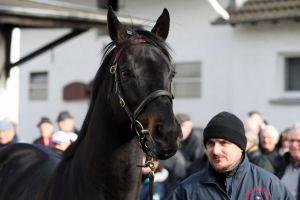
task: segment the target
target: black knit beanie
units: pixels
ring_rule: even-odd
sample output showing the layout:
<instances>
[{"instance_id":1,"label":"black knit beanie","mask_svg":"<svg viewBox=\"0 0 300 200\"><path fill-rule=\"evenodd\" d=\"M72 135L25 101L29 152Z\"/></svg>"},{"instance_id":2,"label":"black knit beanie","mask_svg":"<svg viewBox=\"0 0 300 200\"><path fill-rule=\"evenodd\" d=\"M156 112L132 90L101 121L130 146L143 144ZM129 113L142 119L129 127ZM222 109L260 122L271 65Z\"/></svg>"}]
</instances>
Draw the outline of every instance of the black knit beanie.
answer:
<instances>
[{"instance_id":1,"label":"black knit beanie","mask_svg":"<svg viewBox=\"0 0 300 200\"><path fill-rule=\"evenodd\" d=\"M221 138L229 141L235 144L240 147L244 152L246 148L247 139L246 139L244 126L241 120L234 115L228 112L221 112L212 118L209 122L205 128L203 133L204 135L204 140L203 140L205 147L208 140L208 139L213 138Z\"/></svg>"}]
</instances>

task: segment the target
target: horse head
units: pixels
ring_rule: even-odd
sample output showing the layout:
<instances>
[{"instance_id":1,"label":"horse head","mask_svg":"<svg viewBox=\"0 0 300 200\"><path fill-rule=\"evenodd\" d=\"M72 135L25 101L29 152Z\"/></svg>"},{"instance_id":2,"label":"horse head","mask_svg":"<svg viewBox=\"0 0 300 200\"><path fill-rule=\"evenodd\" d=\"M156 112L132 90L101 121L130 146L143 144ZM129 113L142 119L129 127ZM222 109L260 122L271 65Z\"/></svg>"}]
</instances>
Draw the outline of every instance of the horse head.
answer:
<instances>
[{"instance_id":1,"label":"horse head","mask_svg":"<svg viewBox=\"0 0 300 200\"><path fill-rule=\"evenodd\" d=\"M165 9L150 32L145 30L135 30L129 29L121 23L111 9L109 9L108 16L108 26L109 34L115 46L114 54L110 63L110 71L114 76L114 90L116 99L119 103L118 108L123 110L118 112L126 113L127 120L124 121L130 124L132 132L138 135L141 147L146 154L151 154L151 156L160 159L166 159L175 154L178 148L179 137L181 136L181 129L174 116L171 89L172 80L175 74L174 65L173 67L171 57L168 51L168 47L165 41L168 35L169 31L170 18L167 9Z\"/></svg>"}]
</instances>

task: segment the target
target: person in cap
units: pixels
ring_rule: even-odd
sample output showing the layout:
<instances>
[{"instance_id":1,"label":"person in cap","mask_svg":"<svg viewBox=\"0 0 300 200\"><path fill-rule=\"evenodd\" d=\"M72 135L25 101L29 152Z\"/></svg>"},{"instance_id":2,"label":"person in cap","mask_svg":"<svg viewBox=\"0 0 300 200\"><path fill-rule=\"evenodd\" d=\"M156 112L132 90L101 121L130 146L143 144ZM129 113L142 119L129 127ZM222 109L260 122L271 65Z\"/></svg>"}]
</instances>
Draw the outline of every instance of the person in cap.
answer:
<instances>
[{"instance_id":1,"label":"person in cap","mask_svg":"<svg viewBox=\"0 0 300 200\"><path fill-rule=\"evenodd\" d=\"M77 134L79 134L79 132L75 127L75 122L73 116L67 111L61 111L58 116L57 121L59 130L60 130L67 133L69 132L73 132Z\"/></svg>"},{"instance_id":2,"label":"person in cap","mask_svg":"<svg viewBox=\"0 0 300 200\"><path fill-rule=\"evenodd\" d=\"M205 153L204 154L203 135L199 130L198 132L193 129L193 124L191 119L190 116L184 113L180 113L176 115L176 118L181 127L183 137L182 138L180 150L186 162L186 169L187 173L186 177L187 176L191 175L188 173L190 167L196 160L201 159L202 159Z\"/></svg>"},{"instance_id":3,"label":"person in cap","mask_svg":"<svg viewBox=\"0 0 300 200\"><path fill-rule=\"evenodd\" d=\"M257 166L249 162L249 161L245 152L247 140L245 134L244 126L241 120L233 114L226 112L221 112L211 119L203 131L205 150L208 160L206 167L202 169L182 182L168 198L170 200L177 200L212 199L216 200L227 199L232 199L236 200L241 199L247 200L254 199L261 199L284 200L295 199L292 195L276 176Z\"/></svg>"},{"instance_id":4,"label":"person in cap","mask_svg":"<svg viewBox=\"0 0 300 200\"><path fill-rule=\"evenodd\" d=\"M1 148L10 144L17 143L18 141L16 135L16 133L15 128L10 120L6 118L0 120L0 148Z\"/></svg>"},{"instance_id":5,"label":"person in cap","mask_svg":"<svg viewBox=\"0 0 300 200\"><path fill-rule=\"evenodd\" d=\"M204 155L203 138L201 133L196 132L193 128L193 124L191 119L189 115L185 113L179 113L175 115L177 121L181 127L182 134L182 138L179 149L174 156L169 159L160 161L160 162L165 168L169 170L170 174L169 178L167 182L167 187L166 192L173 190L181 181L189 175L190 167L196 160L201 159Z\"/></svg>"},{"instance_id":6,"label":"person in cap","mask_svg":"<svg viewBox=\"0 0 300 200\"><path fill-rule=\"evenodd\" d=\"M39 128L40 136L33 141L34 144L41 144L46 146L50 146L52 142L52 136L54 131L54 127L52 122L51 121L48 117L42 117L37 126Z\"/></svg>"}]
</instances>

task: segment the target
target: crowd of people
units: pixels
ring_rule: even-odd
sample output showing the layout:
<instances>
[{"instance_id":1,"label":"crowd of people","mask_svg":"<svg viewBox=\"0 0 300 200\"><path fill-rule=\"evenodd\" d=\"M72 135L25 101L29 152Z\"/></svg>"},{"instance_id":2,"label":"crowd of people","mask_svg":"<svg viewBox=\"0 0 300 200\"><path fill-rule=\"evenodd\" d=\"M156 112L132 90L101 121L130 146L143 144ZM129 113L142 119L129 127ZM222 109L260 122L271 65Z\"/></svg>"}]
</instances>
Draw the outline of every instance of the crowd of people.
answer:
<instances>
[{"instance_id":1,"label":"crowd of people","mask_svg":"<svg viewBox=\"0 0 300 200\"><path fill-rule=\"evenodd\" d=\"M47 117L42 117L37 125L38 131L39 136L31 142L34 144L44 145L55 149L62 152L66 150L72 142L73 142L77 139L79 132L75 127L75 122L73 116L67 111L63 111L58 114L57 120L57 124L58 130L55 130L55 124ZM6 118L0 120L0 148L18 142L16 127L12 121Z\"/></svg>"},{"instance_id":2,"label":"crowd of people","mask_svg":"<svg viewBox=\"0 0 300 200\"><path fill-rule=\"evenodd\" d=\"M175 156L163 161L159 160L155 161L154 200L168 199L172 200L199 199L300 199L300 124L293 125L279 132L274 125L268 123L261 113L255 111L249 113L247 118L243 122L232 113L222 112L214 116L203 130L195 129L190 116L184 113L177 113L176 118L182 129L182 136L180 147ZM74 117L67 111L61 111L56 119L58 130L55 130L55 124L47 117L42 117L37 124L39 136L31 143L48 146L62 152L68 148L70 144L76 140L79 132L75 127ZM0 120L0 148L18 142L18 138L15 124L6 118ZM147 200L149 191L149 181L147 169L143 169L141 184L140 200Z\"/></svg>"},{"instance_id":3,"label":"crowd of people","mask_svg":"<svg viewBox=\"0 0 300 200\"><path fill-rule=\"evenodd\" d=\"M243 122L232 113L224 112L218 114L212 118L203 131L200 132L193 129L192 121L188 115L180 113L176 115L177 120L182 128L183 137L179 151L171 158L165 161L160 161L161 167L167 169L169 172L168 178L164 181L164 191L163 198L156 198L159 199L179 200L192 199L300 199L300 124L292 125L281 132L278 131L274 125L268 123L261 113L256 111L249 112L247 117Z\"/></svg>"}]
</instances>

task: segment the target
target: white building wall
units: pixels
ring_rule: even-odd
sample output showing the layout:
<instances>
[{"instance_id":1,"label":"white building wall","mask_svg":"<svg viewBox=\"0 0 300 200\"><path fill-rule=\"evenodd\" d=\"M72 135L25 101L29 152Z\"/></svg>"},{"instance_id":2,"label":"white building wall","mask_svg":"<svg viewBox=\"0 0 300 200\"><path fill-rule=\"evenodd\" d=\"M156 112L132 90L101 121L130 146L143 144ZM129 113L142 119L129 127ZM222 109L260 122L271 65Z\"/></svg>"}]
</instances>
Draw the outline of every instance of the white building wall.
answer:
<instances>
[{"instance_id":1,"label":"white building wall","mask_svg":"<svg viewBox=\"0 0 300 200\"><path fill-rule=\"evenodd\" d=\"M3 118L8 118L15 123L19 122L18 121L19 109L19 71L18 67L13 67L10 71L8 79L5 79L4 75L3 73L3 77L0 77L0 119ZM14 29L12 37L11 52L11 61L14 62L19 59L20 53L20 33L19 29ZM1 33L0 36L0 64L1 68L0 69L2 73L2 67L4 67L5 59L5 43L4 38Z\"/></svg>"},{"instance_id":2,"label":"white building wall","mask_svg":"<svg viewBox=\"0 0 300 200\"><path fill-rule=\"evenodd\" d=\"M66 42L50 51L45 53L22 65L22 74L20 77L20 94L21 98L20 103L20 118L19 122L20 136L23 140L30 142L33 138L38 136L38 130L36 126L41 117L45 116L49 117L56 124L57 117L60 111L67 110L74 116L77 127L81 126L88 107L88 100L72 101L63 101L63 86L72 82L77 81L85 83L89 83L93 78L100 64L102 56L101 50L105 44L109 41L107 36L101 36L98 30L91 30ZM25 54L69 32L69 30L33 30L27 29L22 31L22 53ZM29 100L29 86L30 72L48 71L49 82L48 83L48 101L35 101Z\"/></svg>"},{"instance_id":3,"label":"white building wall","mask_svg":"<svg viewBox=\"0 0 300 200\"><path fill-rule=\"evenodd\" d=\"M273 104L269 102L273 100L290 97L283 93L283 78L284 76L282 59L280 60L280 54L296 55L300 56L300 47L299 45L300 39L297 35L300 30L299 24L294 22L287 22L278 24L264 23L255 26L250 25L246 26L240 26L233 28L234 40L234 53L232 59L234 62L234 86L235 90L232 97L234 106L233 110L241 114L246 112L250 109L255 109L261 111L265 116L268 122L273 124L281 130L295 123L300 121L300 104ZM293 94L293 98L300 98L300 92Z\"/></svg>"},{"instance_id":4,"label":"white building wall","mask_svg":"<svg viewBox=\"0 0 300 200\"><path fill-rule=\"evenodd\" d=\"M207 1L192 0L188 1L172 0L131 0L122 2L120 14L144 18L146 25L150 23L150 19L156 20L164 8L168 8L171 18L171 29L167 41L174 51L173 58L175 62L185 62L198 61L202 63L202 98L184 99L175 98L174 105L175 112L185 112L191 115L195 126L203 127L213 115L225 110L235 113L244 121L249 110L258 110L264 114L268 122L273 124L281 130L300 120L300 105L284 105L270 104L270 100L282 97L278 80L283 73L279 74L280 64L279 54L286 52L300 52L298 32L300 28L297 23L281 23L275 24L267 23L252 25L241 25L234 27L227 25L213 25L209 23L219 17ZM75 117L79 128L81 124L88 106L88 101L66 102L62 101L62 87L69 82L76 81L89 82L95 74L101 59L101 50L108 38L103 42L97 31L90 31L21 66L22 70L20 92L20 134L27 140L32 140L33 136L37 136L36 124L41 116L47 115L55 121L59 110L68 109ZM28 80L30 71L49 69L49 100L45 102L28 102ZM28 51L38 44L49 41L49 38L54 38L66 31L45 30L41 31L31 30L23 30L22 35L22 52ZM227 5L227 0L221 1L222 5Z\"/></svg>"}]
</instances>

